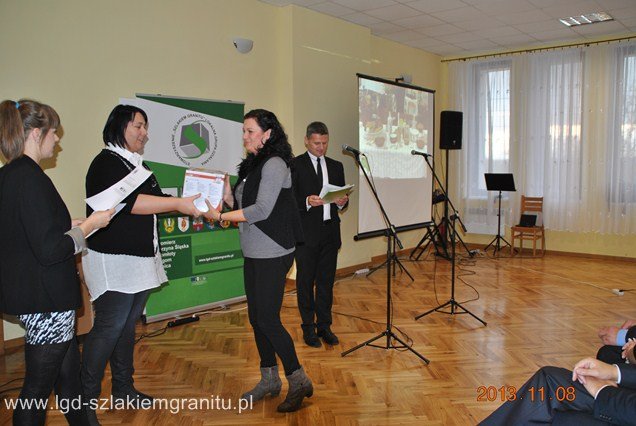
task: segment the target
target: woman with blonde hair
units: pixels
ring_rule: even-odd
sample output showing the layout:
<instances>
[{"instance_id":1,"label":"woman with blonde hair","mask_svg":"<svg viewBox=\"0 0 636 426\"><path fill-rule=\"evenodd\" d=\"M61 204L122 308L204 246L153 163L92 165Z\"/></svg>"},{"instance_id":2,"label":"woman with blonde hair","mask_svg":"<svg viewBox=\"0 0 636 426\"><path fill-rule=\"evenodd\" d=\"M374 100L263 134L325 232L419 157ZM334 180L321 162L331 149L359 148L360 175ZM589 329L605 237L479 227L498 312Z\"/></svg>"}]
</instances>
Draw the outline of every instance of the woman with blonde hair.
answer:
<instances>
[{"instance_id":1,"label":"woman with blonde hair","mask_svg":"<svg viewBox=\"0 0 636 426\"><path fill-rule=\"evenodd\" d=\"M2 312L17 316L25 328L25 378L13 416L13 425L41 425L45 424L46 404L53 388L59 400L64 399L68 402L81 400L82 391L79 374L80 360L75 334L75 310L81 306L80 285L75 264L75 255L86 247L84 238L94 230L108 226L113 210L96 212L85 220L72 220L62 199L51 181L40 167L41 160L53 157L59 138L56 133L60 126L59 116L50 106L31 100L5 101L0 104L0 148L6 164L0 170L0 253L0 304ZM86 410L82 407L69 410L65 415L69 424L87 424Z\"/></svg>"}]
</instances>

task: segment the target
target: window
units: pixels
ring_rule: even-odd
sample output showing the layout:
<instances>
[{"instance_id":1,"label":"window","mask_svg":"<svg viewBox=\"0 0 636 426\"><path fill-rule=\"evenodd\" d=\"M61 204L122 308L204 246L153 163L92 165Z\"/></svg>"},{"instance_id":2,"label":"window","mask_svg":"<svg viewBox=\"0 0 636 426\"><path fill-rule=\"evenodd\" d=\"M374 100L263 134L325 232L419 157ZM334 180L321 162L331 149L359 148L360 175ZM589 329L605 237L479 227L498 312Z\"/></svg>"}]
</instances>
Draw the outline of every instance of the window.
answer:
<instances>
[{"instance_id":1,"label":"window","mask_svg":"<svg viewBox=\"0 0 636 426\"><path fill-rule=\"evenodd\" d=\"M477 65L474 69L474 75L477 94L474 99L474 110L477 119L473 121L474 129L468 133L476 136L476 147L472 148L467 144L470 151L468 163L468 173L469 179L468 194L469 198L483 198L487 197L484 177L484 173L501 173L508 172L509 164L510 124L510 81L511 65L510 61L497 61Z\"/></svg>"}]
</instances>

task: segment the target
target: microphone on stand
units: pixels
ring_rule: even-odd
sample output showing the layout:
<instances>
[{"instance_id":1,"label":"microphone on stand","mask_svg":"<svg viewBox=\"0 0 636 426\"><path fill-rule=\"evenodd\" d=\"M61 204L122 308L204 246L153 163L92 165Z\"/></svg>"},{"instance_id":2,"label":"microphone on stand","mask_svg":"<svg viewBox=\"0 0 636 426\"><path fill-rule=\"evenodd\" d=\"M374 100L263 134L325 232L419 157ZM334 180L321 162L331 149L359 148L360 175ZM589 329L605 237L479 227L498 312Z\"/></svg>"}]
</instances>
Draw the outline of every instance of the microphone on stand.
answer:
<instances>
[{"instance_id":1,"label":"microphone on stand","mask_svg":"<svg viewBox=\"0 0 636 426\"><path fill-rule=\"evenodd\" d=\"M358 156L362 153L359 150L345 144L343 144L342 146L342 150L347 151L357 156Z\"/></svg>"},{"instance_id":2,"label":"microphone on stand","mask_svg":"<svg viewBox=\"0 0 636 426\"><path fill-rule=\"evenodd\" d=\"M433 158L433 155L427 153L414 150L412 150L411 153L411 155L420 155L425 157L426 158Z\"/></svg>"}]
</instances>

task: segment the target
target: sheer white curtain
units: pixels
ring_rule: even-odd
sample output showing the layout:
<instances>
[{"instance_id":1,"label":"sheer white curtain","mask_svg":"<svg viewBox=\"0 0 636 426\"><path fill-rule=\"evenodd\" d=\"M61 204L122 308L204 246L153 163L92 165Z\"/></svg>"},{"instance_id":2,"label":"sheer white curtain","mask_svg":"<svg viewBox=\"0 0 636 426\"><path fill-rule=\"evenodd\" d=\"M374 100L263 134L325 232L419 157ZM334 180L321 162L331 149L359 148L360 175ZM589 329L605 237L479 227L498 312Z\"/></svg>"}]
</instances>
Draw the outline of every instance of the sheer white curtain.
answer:
<instances>
[{"instance_id":1,"label":"sheer white curtain","mask_svg":"<svg viewBox=\"0 0 636 426\"><path fill-rule=\"evenodd\" d=\"M510 172L514 174L517 192L504 194L502 202L502 222L510 226L519 220L519 201L521 194L544 197L544 224L549 229L579 232L636 233L636 42L511 56L505 59L459 62L450 63L450 100L452 108L464 112L464 149L459 154L459 169L454 179L451 194L470 232L496 233L496 194L485 192L483 172Z\"/></svg>"},{"instance_id":2,"label":"sheer white curtain","mask_svg":"<svg viewBox=\"0 0 636 426\"><path fill-rule=\"evenodd\" d=\"M452 190L451 195L465 223L470 225L470 232L489 233L497 226L498 193L487 192L483 173L503 173L509 171L510 107L510 78L511 60L500 60L495 61L471 63L469 67L451 67L451 85L457 100L455 109L463 112L463 149L458 152L449 151L451 160L455 160L457 154L460 158L460 167L447 171L452 182L456 182L455 189L459 189L460 197L455 197ZM502 204L502 216L505 215L508 195L504 192ZM450 163L457 164L457 160Z\"/></svg>"}]
</instances>

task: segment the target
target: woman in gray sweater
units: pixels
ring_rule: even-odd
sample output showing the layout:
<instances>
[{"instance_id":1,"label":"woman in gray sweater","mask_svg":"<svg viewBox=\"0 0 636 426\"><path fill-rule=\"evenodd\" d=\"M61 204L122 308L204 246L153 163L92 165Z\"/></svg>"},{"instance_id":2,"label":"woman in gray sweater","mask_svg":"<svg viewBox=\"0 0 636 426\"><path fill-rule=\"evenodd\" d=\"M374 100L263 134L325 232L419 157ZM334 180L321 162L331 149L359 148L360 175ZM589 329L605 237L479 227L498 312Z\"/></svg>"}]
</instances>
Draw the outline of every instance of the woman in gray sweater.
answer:
<instances>
[{"instance_id":1,"label":"woman in gray sweater","mask_svg":"<svg viewBox=\"0 0 636 426\"><path fill-rule=\"evenodd\" d=\"M288 393L284 401L277 408L279 412L291 412L299 409L304 398L313 396L313 385L298 361L292 338L281 323L280 314L287 273L292 264L296 243L302 240L300 220L291 188L290 162L293 157L290 145L282 127L275 115L269 111L259 109L248 112L244 117L243 140L247 155L239 166L239 178L233 192L226 186L223 202L235 210L222 213L211 207L206 215L208 219L238 222L241 245L244 257L244 278L249 320L254 330L255 341L260 355L261 381L251 390L243 394L242 398L258 401L268 394L276 397L280 392L282 384L278 374L276 355L281 359L289 385Z\"/></svg>"}]
</instances>

